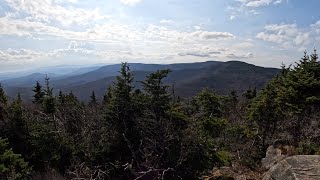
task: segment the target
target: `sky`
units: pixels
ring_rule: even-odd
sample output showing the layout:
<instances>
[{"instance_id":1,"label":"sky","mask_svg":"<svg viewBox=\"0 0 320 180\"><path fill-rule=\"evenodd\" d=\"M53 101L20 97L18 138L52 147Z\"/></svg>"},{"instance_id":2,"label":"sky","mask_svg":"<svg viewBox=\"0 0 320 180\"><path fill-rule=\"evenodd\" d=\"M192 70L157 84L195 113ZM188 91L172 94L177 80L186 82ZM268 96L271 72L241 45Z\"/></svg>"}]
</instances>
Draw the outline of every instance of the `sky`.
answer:
<instances>
[{"instance_id":1,"label":"sky","mask_svg":"<svg viewBox=\"0 0 320 180\"><path fill-rule=\"evenodd\" d=\"M0 0L0 72L19 70L25 68L60 65L76 65L109 64L124 62L161 63L161 64L191 62L198 62L211 60L222 61L238 60L261 66L272 67L280 67L282 63L289 65L300 59L304 51L313 52L313 48L319 48L320 36L320 15L318 11L320 0L178 0Z\"/></svg>"}]
</instances>

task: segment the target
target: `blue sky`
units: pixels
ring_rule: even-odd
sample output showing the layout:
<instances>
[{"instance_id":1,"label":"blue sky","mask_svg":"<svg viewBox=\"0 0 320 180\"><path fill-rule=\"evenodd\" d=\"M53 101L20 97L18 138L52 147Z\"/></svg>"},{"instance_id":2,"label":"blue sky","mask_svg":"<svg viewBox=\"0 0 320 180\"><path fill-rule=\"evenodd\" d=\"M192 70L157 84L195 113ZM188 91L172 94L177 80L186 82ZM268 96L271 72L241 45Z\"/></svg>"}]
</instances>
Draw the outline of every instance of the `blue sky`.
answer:
<instances>
[{"instance_id":1,"label":"blue sky","mask_svg":"<svg viewBox=\"0 0 320 180\"><path fill-rule=\"evenodd\" d=\"M320 14L317 9L320 5L320 1L316 0L303 1L299 0L160 0L60 0L0 0L0 71L11 71L25 68L68 64L84 65L106 63L118 63L122 61L150 63L168 63L191 62L213 60L221 61L238 60L262 66L275 67L280 67L282 63L289 64L299 60L305 50L309 52L319 47L320 37Z\"/></svg>"}]
</instances>

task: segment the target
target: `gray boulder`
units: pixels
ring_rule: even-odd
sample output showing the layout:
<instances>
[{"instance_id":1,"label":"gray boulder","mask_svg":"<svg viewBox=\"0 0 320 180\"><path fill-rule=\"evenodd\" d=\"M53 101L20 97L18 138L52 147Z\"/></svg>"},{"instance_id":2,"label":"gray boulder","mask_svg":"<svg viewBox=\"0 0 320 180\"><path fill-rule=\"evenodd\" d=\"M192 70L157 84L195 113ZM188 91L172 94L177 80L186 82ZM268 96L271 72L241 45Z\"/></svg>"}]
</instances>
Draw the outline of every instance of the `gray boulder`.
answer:
<instances>
[{"instance_id":1,"label":"gray boulder","mask_svg":"<svg viewBox=\"0 0 320 180\"><path fill-rule=\"evenodd\" d=\"M263 180L320 180L320 156L318 155L298 155L294 156L288 157L273 165L263 176Z\"/></svg>"},{"instance_id":2,"label":"gray boulder","mask_svg":"<svg viewBox=\"0 0 320 180\"><path fill-rule=\"evenodd\" d=\"M269 146L266 153L266 157L262 159L261 164L262 162L262 168L267 170L271 168L274 165L289 156L286 155L281 153L283 152L280 149L276 148L273 146Z\"/></svg>"}]
</instances>

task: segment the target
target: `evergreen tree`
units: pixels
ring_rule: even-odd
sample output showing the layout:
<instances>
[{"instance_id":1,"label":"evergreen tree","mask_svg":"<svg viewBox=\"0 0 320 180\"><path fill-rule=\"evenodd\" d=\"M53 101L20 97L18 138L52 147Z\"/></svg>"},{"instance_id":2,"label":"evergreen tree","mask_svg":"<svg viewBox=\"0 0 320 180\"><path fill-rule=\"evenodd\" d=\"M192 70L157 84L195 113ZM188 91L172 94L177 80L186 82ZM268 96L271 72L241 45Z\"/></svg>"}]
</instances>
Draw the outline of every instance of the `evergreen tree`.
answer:
<instances>
[{"instance_id":1,"label":"evergreen tree","mask_svg":"<svg viewBox=\"0 0 320 180\"><path fill-rule=\"evenodd\" d=\"M239 119L240 113L241 115L242 110L238 108L239 101L237 93L235 90L231 90L228 95L224 98L223 107L224 105L224 116L228 118L231 121L237 121L235 120ZM240 110L241 112L239 112Z\"/></svg>"},{"instance_id":2,"label":"evergreen tree","mask_svg":"<svg viewBox=\"0 0 320 180\"><path fill-rule=\"evenodd\" d=\"M72 91L67 95L65 96L66 104L69 106L78 106L80 105L80 101L78 99L74 94Z\"/></svg>"},{"instance_id":3,"label":"evergreen tree","mask_svg":"<svg viewBox=\"0 0 320 180\"><path fill-rule=\"evenodd\" d=\"M17 97L16 102L20 104L22 103L22 100L20 92L17 94Z\"/></svg>"},{"instance_id":4,"label":"evergreen tree","mask_svg":"<svg viewBox=\"0 0 320 180\"><path fill-rule=\"evenodd\" d=\"M166 78L171 71L169 69L165 70L159 70L156 72L149 75L146 80L142 82L144 91L145 91L150 98L148 106L155 115L156 119L159 123L167 110L168 110L171 98L170 94L167 93L168 88L169 86L163 84L163 79Z\"/></svg>"},{"instance_id":5,"label":"evergreen tree","mask_svg":"<svg viewBox=\"0 0 320 180\"><path fill-rule=\"evenodd\" d=\"M45 83L46 87L44 91L44 112L48 114L52 114L52 115L54 114L56 110L56 106L55 99L53 95L53 88L51 88L49 82L50 78L46 77L45 79Z\"/></svg>"},{"instance_id":6,"label":"evergreen tree","mask_svg":"<svg viewBox=\"0 0 320 180\"><path fill-rule=\"evenodd\" d=\"M21 99L20 93L18 93L17 97L14 102L10 105L8 114L9 124L6 135L9 139L10 143L12 143L14 150L19 153L24 154L26 153L27 145L28 131L28 127L26 119L26 111Z\"/></svg>"},{"instance_id":7,"label":"evergreen tree","mask_svg":"<svg viewBox=\"0 0 320 180\"><path fill-rule=\"evenodd\" d=\"M0 83L0 103L6 105L8 100L5 94L3 87L2 87Z\"/></svg>"},{"instance_id":8,"label":"evergreen tree","mask_svg":"<svg viewBox=\"0 0 320 180\"><path fill-rule=\"evenodd\" d=\"M255 96L256 98L257 93L256 88L252 89L250 86L249 89L248 89L244 92L243 97L247 98L246 99L246 100L250 100L254 98Z\"/></svg>"},{"instance_id":9,"label":"evergreen tree","mask_svg":"<svg viewBox=\"0 0 320 180\"><path fill-rule=\"evenodd\" d=\"M34 94L33 98L34 97L33 101L31 101L35 104L42 104L44 96L44 91L43 93L42 87L38 81L37 80L36 84L33 89Z\"/></svg>"},{"instance_id":10,"label":"evergreen tree","mask_svg":"<svg viewBox=\"0 0 320 180\"><path fill-rule=\"evenodd\" d=\"M27 179L30 174L32 169L26 161L22 158L20 154L17 154L12 151L12 149L8 147L9 143L8 143L7 139L2 139L0 136L0 179Z\"/></svg>"},{"instance_id":11,"label":"evergreen tree","mask_svg":"<svg viewBox=\"0 0 320 180\"><path fill-rule=\"evenodd\" d=\"M59 90L58 100L59 104L65 104L66 100L65 94L63 94L62 90Z\"/></svg>"},{"instance_id":12,"label":"evergreen tree","mask_svg":"<svg viewBox=\"0 0 320 180\"><path fill-rule=\"evenodd\" d=\"M90 100L89 105L92 106L96 106L98 103L96 96L94 91L92 91L92 93L90 97Z\"/></svg>"},{"instance_id":13,"label":"evergreen tree","mask_svg":"<svg viewBox=\"0 0 320 180\"><path fill-rule=\"evenodd\" d=\"M113 89L112 91L112 86L109 86L106 93L103 98L103 104L106 105L109 103L112 97L112 93Z\"/></svg>"},{"instance_id":14,"label":"evergreen tree","mask_svg":"<svg viewBox=\"0 0 320 180\"><path fill-rule=\"evenodd\" d=\"M292 141L297 146L303 135L302 130L310 124L310 118L307 117L311 115L312 110L320 108L320 66L317 53L315 52L309 57L306 52L299 62L297 62L295 66L291 68L283 68L283 71L269 83L255 99L249 108L248 118L252 123L252 129L258 129L256 134L257 138L256 144L262 145L262 149L272 142L272 139L275 138L274 132L278 132L277 137L281 135L279 132L288 132L292 137Z\"/></svg>"},{"instance_id":15,"label":"evergreen tree","mask_svg":"<svg viewBox=\"0 0 320 180\"><path fill-rule=\"evenodd\" d=\"M233 90L228 94L227 98L228 106L231 106L231 108L235 108L235 107L239 101L237 94L238 93L234 90Z\"/></svg>"},{"instance_id":16,"label":"evergreen tree","mask_svg":"<svg viewBox=\"0 0 320 180\"><path fill-rule=\"evenodd\" d=\"M112 107L113 115L116 121L115 123L118 127L118 129L121 133L125 133L130 130L129 129L134 127L134 123L132 111L132 91L134 87L132 85L133 79L133 75L127 63L122 63L121 69L120 72L120 76L117 76L117 81L115 82L114 89L114 95L111 103Z\"/></svg>"},{"instance_id":17,"label":"evergreen tree","mask_svg":"<svg viewBox=\"0 0 320 180\"><path fill-rule=\"evenodd\" d=\"M133 75L127 63L122 63L120 74L117 78L117 80L114 84L112 98L106 110L106 119L108 124L114 126L113 130L116 132L117 136L114 140L114 145L122 151L114 152L116 156L122 156L123 160L127 162L133 160L138 161L138 159L135 152L140 140L138 131L136 125L136 113L134 109L134 104L132 96L132 92L134 87L132 85L133 79Z\"/></svg>"}]
</instances>

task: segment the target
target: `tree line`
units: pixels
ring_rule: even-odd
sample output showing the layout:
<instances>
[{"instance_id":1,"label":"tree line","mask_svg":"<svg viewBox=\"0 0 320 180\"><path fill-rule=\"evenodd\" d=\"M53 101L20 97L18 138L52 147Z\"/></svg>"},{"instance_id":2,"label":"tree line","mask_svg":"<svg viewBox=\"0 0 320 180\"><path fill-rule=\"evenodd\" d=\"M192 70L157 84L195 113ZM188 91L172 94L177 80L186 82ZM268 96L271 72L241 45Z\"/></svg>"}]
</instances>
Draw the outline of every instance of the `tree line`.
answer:
<instances>
[{"instance_id":1,"label":"tree line","mask_svg":"<svg viewBox=\"0 0 320 180\"><path fill-rule=\"evenodd\" d=\"M127 63L123 63L116 80L112 86L108 87L102 101L98 100L93 90L88 104L80 102L72 92L67 93L60 91L56 97L50 84L50 79L46 77L44 86L37 82L33 89L34 94L32 104L23 102L19 94L15 99L9 101L0 85L0 178L9 179L28 179L35 177L37 173L54 169L68 179L196 179L208 174L213 167L230 166L235 164L252 169L258 169L260 162L268 146L278 139L284 139L296 148L296 154L320 154L319 110L320 100L320 67L317 54L315 50L310 56L305 53L304 57L294 65L282 67L282 71L258 92L253 86L242 94L233 90L227 95L219 95L212 90L205 88L195 96L190 98L181 98L174 93L174 86L167 85L162 81L171 73L169 69L159 70L147 76L139 89L133 86L134 74Z\"/></svg>"}]
</instances>

